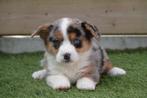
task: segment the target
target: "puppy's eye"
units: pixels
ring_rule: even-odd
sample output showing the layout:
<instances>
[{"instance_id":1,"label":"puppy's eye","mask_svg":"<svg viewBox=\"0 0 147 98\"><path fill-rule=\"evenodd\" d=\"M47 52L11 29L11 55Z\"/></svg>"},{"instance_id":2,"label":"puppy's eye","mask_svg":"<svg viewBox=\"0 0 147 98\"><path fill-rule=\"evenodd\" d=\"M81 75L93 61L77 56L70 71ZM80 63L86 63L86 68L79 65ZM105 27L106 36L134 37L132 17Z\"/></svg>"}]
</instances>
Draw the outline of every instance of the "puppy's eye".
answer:
<instances>
[{"instance_id":1,"label":"puppy's eye","mask_svg":"<svg viewBox=\"0 0 147 98\"><path fill-rule=\"evenodd\" d=\"M56 40L58 39L50 38L49 37L49 41L52 42L53 47L56 49L58 49L59 48L62 41Z\"/></svg>"},{"instance_id":2,"label":"puppy's eye","mask_svg":"<svg viewBox=\"0 0 147 98\"><path fill-rule=\"evenodd\" d=\"M81 40L80 39L76 39L72 41L72 44L77 48L81 48L82 46Z\"/></svg>"},{"instance_id":3,"label":"puppy's eye","mask_svg":"<svg viewBox=\"0 0 147 98\"><path fill-rule=\"evenodd\" d=\"M53 40L53 44L54 48L58 49L60 47L61 41L57 40Z\"/></svg>"}]
</instances>

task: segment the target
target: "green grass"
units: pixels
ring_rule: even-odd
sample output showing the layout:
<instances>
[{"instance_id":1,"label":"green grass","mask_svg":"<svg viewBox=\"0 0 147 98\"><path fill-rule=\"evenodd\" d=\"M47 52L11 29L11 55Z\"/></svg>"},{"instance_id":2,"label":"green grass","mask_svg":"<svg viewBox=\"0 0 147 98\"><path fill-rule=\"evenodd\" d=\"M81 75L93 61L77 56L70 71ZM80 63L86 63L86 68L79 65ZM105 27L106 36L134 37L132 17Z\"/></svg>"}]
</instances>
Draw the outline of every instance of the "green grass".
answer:
<instances>
[{"instance_id":1,"label":"green grass","mask_svg":"<svg viewBox=\"0 0 147 98\"><path fill-rule=\"evenodd\" d=\"M32 72L41 69L41 67L39 67L39 60L43 57L43 53L33 53L27 54L29 53L19 54L8 54L0 53L0 98L147 98L147 50L139 50L137 51L118 51L114 52L114 51L109 52L109 55L112 61L115 66L119 66L123 68L127 71L127 75L126 76L118 77L114 77L104 76L101 80L100 84L97 87L95 91L83 91L79 90L74 86L69 90L65 92L63 91L59 91L53 90L49 87L47 85L44 80L33 80L31 76Z\"/></svg>"}]
</instances>

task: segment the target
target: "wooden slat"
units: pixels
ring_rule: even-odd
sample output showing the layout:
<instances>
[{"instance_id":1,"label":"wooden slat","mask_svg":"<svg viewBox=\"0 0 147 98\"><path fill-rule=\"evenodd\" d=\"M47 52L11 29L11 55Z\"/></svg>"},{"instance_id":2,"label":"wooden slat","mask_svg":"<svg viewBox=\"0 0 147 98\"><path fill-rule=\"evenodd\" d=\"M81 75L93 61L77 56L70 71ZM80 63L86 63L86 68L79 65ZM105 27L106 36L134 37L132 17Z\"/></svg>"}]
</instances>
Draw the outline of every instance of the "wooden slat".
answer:
<instances>
[{"instance_id":1,"label":"wooden slat","mask_svg":"<svg viewBox=\"0 0 147 98\"><path fill-rule=\"evenodd\" d=\"M64 17L73 17L80 18L80 19L88 21L96 25L102 33L109 34L147 34L147 0L74 0L43 0L0 0L0 35L11 34L31 34L34 29L39 25L45 23L50 23L59 18Z\"/></svg>"}]
</instances>

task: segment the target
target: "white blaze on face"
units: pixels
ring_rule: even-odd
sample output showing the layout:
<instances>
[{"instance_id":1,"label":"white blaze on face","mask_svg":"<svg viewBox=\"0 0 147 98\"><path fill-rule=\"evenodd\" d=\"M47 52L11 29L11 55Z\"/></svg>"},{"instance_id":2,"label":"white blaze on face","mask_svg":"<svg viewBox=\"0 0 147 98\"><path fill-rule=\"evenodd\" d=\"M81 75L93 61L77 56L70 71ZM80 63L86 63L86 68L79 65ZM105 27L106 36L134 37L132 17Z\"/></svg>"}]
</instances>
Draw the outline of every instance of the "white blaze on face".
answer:
<instances>
[{"instance_id":1,"label":"white blaze on face","mask_svg":"<svg viewBox=\"0 0 147 98\"><path fill-rule=\"evenodd\" d=\"M70 58L71 62L76 62L79 58L79 56L75 48L70 42L68 38L67 29L69 26L71 22L72 21L68 18L65 18L61 19L61 21L59 27L61 31L63 34L63 42L61 46L60 45L59 50L56 56L56 61L60 63L63 62L64 62L64 54L69 53L70 54Z\"/></svg>"},{"instance_id":2,"label":"white blaze on face","mask_svg":"<svg viewBox=\"0 0 147 98\"><path fill-rule=\"evenodd\" d=\"M67 40L68 38L67 33L67 29L70 24L70 19L68 18L63 18L61 21L60 26L60 30L61 30L63 34L64 40Z\"/></svg>"}]
</instances>

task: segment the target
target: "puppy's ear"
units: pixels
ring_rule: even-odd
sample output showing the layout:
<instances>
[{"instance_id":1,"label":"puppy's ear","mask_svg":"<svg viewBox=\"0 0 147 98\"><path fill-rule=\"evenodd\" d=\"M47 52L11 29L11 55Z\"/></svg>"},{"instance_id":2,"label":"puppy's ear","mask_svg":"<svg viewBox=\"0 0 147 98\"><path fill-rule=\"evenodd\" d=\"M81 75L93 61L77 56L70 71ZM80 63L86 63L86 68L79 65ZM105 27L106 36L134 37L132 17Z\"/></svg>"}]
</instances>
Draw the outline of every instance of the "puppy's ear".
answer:
<instances>
[{"instance_id":1,"label":"puppy's ear","mask_svg":"<svg viewBox=\"0 0 147 98\"><path fill-rule=\"evenodd\" d=\"M40 25L37 29L38 30L36 30L32 33L31 37L34 37L36 35L40 35L40 36L43 40L46 36L46 34L47 36L52 29L53 27L53 25L45 24L44 25Z\"/></svg>"},{"instance_id":2,"label":"puppy's ear","mask_svg":"<svg viewBox=\"0 0 147 98\"><path fill-rule=\"evenodd\" d=\"M45 24L40 26L37 28L38 29L34 31L31 36L32 38L36 35L39 35L41 39L43 39L46 44L47 40L47 39L49 35L49 34L53 28L53 25Z\"/></svg>"},{"instance_id":3,"label":"puppy's ear","mask_svg":"<svg viewBox=\"0 0 147 98\"><path fill-rule=\"evenodd\" d=\"M100 35L99 31L96 26L88 23L84 21L84 22L81 23L81 26L86 34L86 36L89 40L94 37L95 38L98 40L100 39Z\"/></svg>"}]
</instances>

